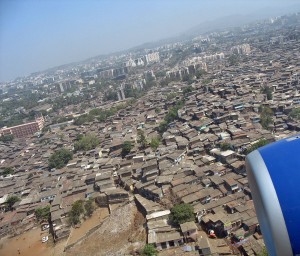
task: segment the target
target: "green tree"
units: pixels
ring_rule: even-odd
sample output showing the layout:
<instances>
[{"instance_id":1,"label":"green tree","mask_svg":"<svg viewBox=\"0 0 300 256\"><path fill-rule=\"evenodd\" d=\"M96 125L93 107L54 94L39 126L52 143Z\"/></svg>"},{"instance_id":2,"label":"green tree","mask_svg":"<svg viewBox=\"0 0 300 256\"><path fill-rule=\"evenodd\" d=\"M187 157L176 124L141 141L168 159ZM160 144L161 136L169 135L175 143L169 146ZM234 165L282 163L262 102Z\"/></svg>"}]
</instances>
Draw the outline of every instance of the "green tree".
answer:
<instances>
[{"instance_id":1,"label":"green tree","mask_svg":"<svg viewBox=\"0 0 300 256\"><path fill-rule=\"evenodd\" d=\"M195 76L196 74L197 79L201 78L202 76L206 74L206 71L202 69L198 70L197 69Z\"/></svg>"},{"instance_id":2,"label":"green tree","mask_svg":"<svg viewBox=\"0 0 300 256\"><path fill-rule=\"evenodd\" d=\"M83 204L82 200L77 200L79 201L74 202L72 206L71 211L69 213L69 223L72 225L78 225L76 224L80 223L80 217L84 212Z\"/></svg>"},{"instance_id":3,"label":"green tree","mask_svg":"<svg viewBox=\"0 0 300 256\"><path fill-rule=\"evenodd\" d=\"M37 219L40 220L48 220L50 216L50 205L48 205L44 207L40 207L36 209L35 210L35 214Z\"/></svg>"},{"instance_id":4,"label":"green tree","mask_svg":"<svg viewBox=\"0 0 300 256\"><path fill-rule=\"evenodd\" d=\"M98 108L97 108L90 110L89 115L95 116L99 115L103 113L103 110Z\"/></svg>"},{"instance_id":5,"label":"green tree","mask_svg":"<svg viewBox=\"0 0 300 256\"><path fill-rule=\"evenodd\" d=\"M0 141L4 142L8 142L13 141L14 137L13 135L3 135L0 137Z\"/></svg>"},{"instance_id":6,"label":"green tree","mask_svg":"<svg viewBox=\"0 0 300 256\"><path fill-rule=\"evenodd\" d=\"M94 203L92 198L90 198L85 202L84 206L85 212L86 215L90 217L93 213L95 209Z\"/></svg>"},{"instance_id":7,"label":"green tree","mask_svg":"<svg viewBox=\"0 0 300 256\"><path fill-rule=\"evenodd\" d=\"M155 113L159 114L161 111L162 110L158 107L155 108Z\"/></svg>"},{"instance_id":8,"label":"green tree","mask_svg":"<svg viewBox=\"0 0 300 256\"><path fill-rule=\"evenodd\" d=\"M14 172L14 170L10 167L4 167L1 171L1 175L6 176L10 174L13 174Z\"/></svg>"},{"instance_id":9,"label":"green tree","mask_svg":"<svg viewBox=\"0 0 300 256\"><path fill-rule=\"evenodd\" d=\"M170 218L173 223L177 225L190 221L193 221L195 217L194 216L193 210L193 206L189 204L185 204L183 203L181 204L176 205L171 209L171 213Z\"/></svg>"},{"instance_id":10,"label":"green tree","mask_svg":"<svg viewBox=\"0 0 300 256\"><path fill-rule=\"evenodd\" d=\"M192 75L189 75L187 74L183 76L182 79L183 82L188 82L186 83L191 84L193 82L192 77Z\"/></svg>"},{"instance_id":11,"label":"green tree","mask_svg":"<svg viewBox=\"0 0 300 256\"><path fill-rule=\"evenodd\" d=\"M161 80L160 83L159 83L161 87L167 86L169 83L170 82L169 79L165 78Z\"/></svg>"},{"instance_id":12,"label":"green tree","mask_svg":"<svg viewBox=\"0 0 300 256\"><path fill-rule=\"evenodd\" d=\"M12 206L17 202L21 200L20 198L14 195L12 196L10 196L7 198L5 203L8 210L12 210Z\"/></svg>"},{"instance_id":13,"label":"green tree","mask_svg":"<svg viewBox=\"0 0 300 256\"><path fill-rule=\"evenodd\" d=\"M261 121L260 121L262 126L264 129L268 129L270 124L272 124L273 120L272 118L273 116L273 111L268 107L262 107L260 108L261 110L260 117Z\"/></svg>"},{"instance_id":14,"label":"green tree","mask_svg":"<svg viewBox=\"0 0 300 256\"><path fill-rule=\"evenodd\" d=\"M261 139L257 142L252 145L248 148L246 150L245 154L248 154L257 149L270 143L264 138L263 138Z\"/></svg>"},{"instance_id":15,"label":"green tree","mask_svg":"<svg viewBox=\"0 0 300 256\"><path fill-rule=\"evenodd\" d=\"M156 137L152 138L150 142L150 146L152 149L152 150L156 151L160 143L160 141L159 137Z\"/></svg>"},{"instance_id":16,"label":"green tree","mask_svg":"<svg viewBox=\"0 0 300 256\"><path fill-rule=\"evenodd\" d=\"M158 130L160 134L164 133L167 129L168 127L168 123L166 121L162 121L159 125Z\"/></svg>"},{"instance_id":17,"label":"green tree","mask_svg":"<svg viewBox=\"0 0 300 256\"><path fill-rule=\"evenodd\" d=\"M300 108L296 108L292 110L289 115L290 118L293 118L297 120L300 120Z\"/></svg>"},{"instance_id":18,"label":"green tree","mask_svg":"<svg viewBox=\"0 0 300 256\"><path fill-rule=\"evenodd\" d=\"M144 256L155 256L159 253L158 252L154 246L153 244L146 244L143 249L141 255Z\"/></svg>"},{"instance_id":19,"label":"green tree","mask_svg":"<svg viewBox=\"0 0 300 256\"><path fill-rule=\"evenodd\" d=\"M112 90L108 90L104 95L103 100L106 101L114 101L118 100L117 92Z\"/></svg>"},{"instance_id":20,"label":"green tree","mask_svg":"<svg viewBox=\"0 0 300 256\"><path fill-rule=\"evenodd\" d=\"M169 100L174 99L177 95L177 93L173 92L175 93L171 93L167 94L167 100Z\"/></svg>"},{"instance_id":21,"label":"green tree","mask_svg":"<svg viewBox=\"0 0 300 256\"><path fill-rule=\"evenodd\" d=\"M192 86L188 86L183 89L183 94L185 95L193 91L193 87Z\"/></svg>"},{"instance_id":22,"label":"green tree","mask_svg":"<svg viewBox=\"0 0 300 256\"><path fill-rule=\"evenodd\" d=\"M61 132L62 131L68 126L64 125L61 125L60 128Z\"/></svg>"},{"instance_id":23,"label":"green tree","mask_svg":"<svg viewBox=\"0 0 300 256\"><path fill-rule=\"evenodd\" d=\"M50 169L54 168L58 168L58 169L62 168L67 165L67 164L73 157L73 156L72 152L67 149L63 148L54 152L50 157L48 161L48 165Z\"/></svg>"},{"instance_id":24,"label":"green tree","mask_svg":"<svg viewBox=\"0 0 300 256\"><path fill-rule=\"evenodd\" d=\"M74 125L82 125L82 124L94 121L94 116L92 115L85 114L80 116L74 120Z\"/></svg>"},{"instance_id":25,"label":"green tree","mask_svg":"<svg viewBox=\"0 0 300 256\"><path fill-rule=\"evenodd\" d=\"M229 143L223 142L225 143L221 143L220 146L221 151L225 151L231 149L231 145Z\"/></svg>"},{"instance_id":26,"label":"green tree","mask_svg":"<svg viewBox=\"0 0 300 256\"><path fill-rule=\"evenodd\" d=\"M91 116L93 120L95 116L96 117L99 122L104 122L110 117L116 114L118 111L126 108L132 104L133 104L133 101L129 101L125 104L118 104L118 105L113 107L109 109L104 110L102 109L96 108L91 110L88 115L90 119L91 118Z\"/></svg>"},{"instance_id":27,"label":"green tree","mask_svg":"<svg viewBox=\"0 0 300 256\"><path fill-rule=\"evenodd\" d=\"M132 148L133 147L131 142L130 141L126 141L123 143L122 150L121 154L123 158L130 153L130 152Z\"/></svg>"},{"instance_id":28,"label":"green tree","mask_svg":"<svg viewBox=\"0 0 300 256\"><path fill-rule=\"evenodd\" d=\"M229 65L232 66L239 64L238 63L238 56L234 54L232 55L228 58Z\"/></svg>"},{"instance_id":29,"label":"green tree","mask_svg":"<svg viewBox=\"0 0 300 256\"><path fill-rule=\"evenodd\" d=\"M140 97L142 93L137 89L132 89L134 88L127 87L126 89L125 87L124 93L126 98L131 98L131 97L135 98L139 98Z\"/></svg>"},{"instance_id":30,"label":"green tree","mask_svg":"<svg viewBox=\"0 0 300 256\"><path fill-rule=\"evenodd\" d=\"M155 76L158 78L161 78L166 76L166 72L167 71L161 70L156 73L155 72Z\"/></svg>"},{"instance_id":31,"label":"green tree","mask_svg":"<svg viewBox=\"0 0 300 256\"><path fill-rule=\"evenodd\" d=\"M146 136L145 135L143 130L138 130L137 132L138 138L137 142L139 143L142 149L145 149L147 146L148 145Z\"/></svg>"},{"instance_id":32,"label":"green tree","mask_svg":"<svg viewBox=\"0 0 300 256\"><path fill-rule=\"evenodd\" d=\"M178 119L178 110L182 108L184 105L184 101L180 100L181 101L178 101L174 107L170 108L167 114L164 119L165 120L161 122L158 128L159 133L161 134L167 130L169 123L173 122L174 120Z\"/></svg>"},{"instance_id":33,"label":"green tree","mask_svg":"<svg viewBox=\"0 0 300 256\"><path fill-rule=\"evenodd\" d=\"M273 96L272 94L272 90L271 87L267 86L264 86L261 91L262 91L262 93L266 94L267 98L267 100L272 100Z\"/></svg>"},{"instance_id":34,"label":"green tree","mask_svg":"<svg viewBox=\"0 0 300 256\"><path fill-rule=\"evenodd\" d=\"M170 109L167 115L166 115L164 119L168 124L172 122L176 119L177 119L178 115L178 109L175 107L174 107L170 108Z\"/></svg>"},{"instance_id":35,"label":"green tree","mask_svg":"<svg viewBox=\"0 0 300 256\"><path fill-rule=\"evenodd\" d=\"M85 136L82 134L77 134L76 137L77 138L74 140L79 141Z\"/></svg>"},{"instance_id":36,"label":"green tree","mask_svg":"<svg viewBox=\"0 0 300 256\"><path fill-rule=\"evenodd\" d=\"M212 80L208 79L206 79L201 82L205 85L206 85L212 82Z\"/></svg>"},{"instance_id":37,"label":"green tree","mask_svg":"<svg viewBox=\"0 0 300 256\"><path fill-rule=\"evenodd\" d=\"M48 125L46 128L46 126L42 128L42 133L46 133L46 132L50 131L50 127Z\"/></svg>"},{"instance_id":38,"label":"green tree","mask_svg":"<svg viewBox=\"0 0 300 256\"><path fill-rule=\"evenodd\" d=\"M88 134L84 136L83 136L77 141L74 144L74 150L75 152L80 151L86 151L91 150L98 146L100 142L98 138L93 134Z\"/></svg>"}]
</instances>

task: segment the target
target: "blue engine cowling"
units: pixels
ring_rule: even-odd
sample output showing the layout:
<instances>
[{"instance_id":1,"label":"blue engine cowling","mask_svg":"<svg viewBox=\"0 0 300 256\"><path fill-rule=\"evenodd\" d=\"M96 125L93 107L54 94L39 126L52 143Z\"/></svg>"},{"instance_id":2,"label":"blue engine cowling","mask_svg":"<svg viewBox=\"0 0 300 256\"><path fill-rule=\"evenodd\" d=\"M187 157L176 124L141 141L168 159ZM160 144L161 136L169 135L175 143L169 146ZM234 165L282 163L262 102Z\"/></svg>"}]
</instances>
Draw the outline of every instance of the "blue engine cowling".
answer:
<instances>
[{"instance_id":1,"label":"blue engine cowling","mask_svg":"<svg viewBox=\"0 0 300 256\"><path fill-rule=\"evenodd\" d=\"M250 153L246 158L246 166L249 182L254 203L262 232L269 254L281 256L290 255L300 255L300 135L290 137L262 147Z\"/></svg>"}]
</instances>

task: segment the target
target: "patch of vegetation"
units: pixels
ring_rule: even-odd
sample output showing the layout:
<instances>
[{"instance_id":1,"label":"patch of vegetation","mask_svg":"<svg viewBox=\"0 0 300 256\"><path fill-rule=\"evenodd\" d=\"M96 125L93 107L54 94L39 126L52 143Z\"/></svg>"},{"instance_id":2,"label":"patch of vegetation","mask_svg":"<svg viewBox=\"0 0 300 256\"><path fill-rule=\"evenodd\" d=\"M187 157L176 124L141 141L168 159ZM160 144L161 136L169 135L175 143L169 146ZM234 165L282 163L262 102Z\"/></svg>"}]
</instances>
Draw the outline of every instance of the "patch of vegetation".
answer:
<instances>
[{"instance_id":1,"label":"patch of vegetation","mask_svg":"<svg viewBox=\"0 0 300 256\"><path fill-rule=\"evenodd\" d=\"M52 120L52 123L61 123L66 122L72 120L72 117L63 117L65 116L61 117L57 116L58 117L54 117Z\"/></svg>"},{"instance_id":2,"label":"patch of vegetation","mask_svg":"<svg viewBox=\"0 0 300 256\"><path fill-rule=\"evenodd\" d=\"M106 110L98 108L93 109L87 114L82 115L75 119L74 124L77 125L82 125L85 123L93 122L95 119L96 117L99 122L104 122L110 117L116 114L119 110L124 109L130 106L135 103L135 102L134 98L133 100L127 101L127 103L119 104L118 105Z\"/></svg>"},{"instance_id":3,"label":"patch of vegetation","mask_svg":"<svg viewBox=\"0 0 300 256\"><path fill-rule=\"evenodd\" d=\"M124 93L126 98L134 98L138 99L136 98L142 97L140 96L144 93L140 90L131 88L127 87L126 89L125 87ZM149 82L151 81L148 82L149 87L151 87L151 82L153 81Z\"/></svg>"},{"instance_id":4,"label":"patch of vegetation","mask_svg":"<svg viewBox=\"0 0 300 256\"><path fill-rule=\"evenodd\" d=\"M200 78L207 73L205 70L199 69L201 70L197 70L195 75L197 78L198 80Z\"/></svg>"},{"instance_id":5,"label":"patch of vegetation","mask_svg":"<svg viewBox=\"0 0 300 256\"><path fill-rule=\"evenodd\" d=\"M4 167L2 170L1 168L0 175L5 177L14 173L14 170L10 167Z\"/></svg>"},{"instance_id":6,"label":"patch of vegetation","mask_svg":"<svg viewBox=\"0 0 300 256\"><path fill-rule=\"evenodd\" d=\"M72 206L71 211L69 213L69 218L68 220L70 225L76 225L80 223L80 215L84 213L83 202L82 200L77 200L79 201L74 202Z\"/></svg>"},{"instance_id":7,"label":"patch of vegetation","mask_svg":"<svg viewBox=\"0 0 300 256\"><path fill-rule=\"evenodd\" d=\"M224 142L225 143L221 143L220 146L221 151L224 151L232 149L231 148L231 144Z\"/></svg>"},{"instance_id":8,"label":"patch of vegetation","mask_svg":"<svg viewBox=\"0 0 300 256\"><path fill-rule=\"evenodd\" d=\"M95 209L94 200L91 198L89 198L86 202L85 200L84 207L85 211L85 215L89 217L92 216L93 213Z\"/></svg>"},{"instance_id":9,"label":"patch of vegetation","mask_svg":"<svg viewBox=\"0 0 300 256\"><path fill-rule=\"evenodd\" d=\"M159 114L161 111L162 110L158 107L155 108L155 113Z\"/></svg>"},{"instance_id":10,"label":"patch of vegetation","mask_svg":"<svg viewBox=\"0 0 300 256\"><path fill-rule=\"evenodd\" d=\"M132 143L129 141L125 141L123 144L122 149L122 153L121 151L122 158L123 158L128 155L133 147Z\"/></svg>"},{"instance_id":11,"label":"patch of vegetation","mask_svg":"<svg viewBox=\"0 0 300 256\"><path fill-rule=\"evenodd\" d=\"M183 76L182 79L183 82L187 82L187 84L192 84L193 82L193 75L191 74L189 75L187 74Z\"/></svg>"},{"instance_id":12,"label":"patch of vegetation","mask_svg":"<svg viewBox=\"0 0 300 256\"><path fill-rule=\"evenodd\" d=\"M82 124L90 122L94 121L94 116L86 114L80 116L74 120L74 125L84 125Z\"/></svg>"},{"instance_id":13,"label":"patch of vegetation","mask_svg":"<svg viewBox=\"0 0 300 256\"><path fill-rule=\"evenodd\" d=\"M228 59L228 62L230 66L233 66L238 64L239 60L237 55L236 54L232 54Z\"/></svg>"},{"instance_id":14,"label":"patch of vegetation","mask_svg":"<svg viewBox=\"0 0 300 256\"><path fill-rule=\"evenodd\" d=\"M206 79L201 82L205 85L206 85L212 82L212 80L208 79Z\"/></svg>"},{"instance_id":15,"label":"patch of vegetation","mask_svg":"<svg viewBox=\"0 0 300 256\"><path fill-rule=\"evenodd\" d=\"M185 204L183 203L181 204L175 205L171 210L170 220L175 224L178 225L189 221L193 221L195 217L194 214L193 206L189 204Z\"/></svg>"},{"instance_id":16,"label":"patch of vegetation","mask_svg":"<svg viewBox=\"0 0 300 256\"><path fill-rule=\"evenodd\" d=\"M156 73L155 74L156 77L159 78L167 76L166 75L166 71L160 70L162 71L159 71Z\"/></svg>"},{"instance_id":17,"label":"patch of vegetation","mask_svg":"<svg viewBox=\"0 0 300 256\"><path fill-rule=\"evenodd\" d=\"M168 123L166 121L162 121L159 125L158 130L159 133L161 134L165 132L168 128Z\"/></svg>"},{"instance_id":18,"label":"patch of vegetation","mask_svg":"<svg viewBox=\"0 0 300 256\"><path fill-rule=\"evenodd\" d=\"M177 93L170 93L168 94L167 95L167 100L171 100L175 98L177 95Z\"/></svg>"},{"instance_id":19,"label":"patch of vegetation","mask_svg":"<svg viewBox=\"0 0 300 256\"><path fill-rule=\"evenodd\" d=\"M12 211L12 206L17 202L21 200L20 198L14 195L13 196L9 196L6 200L5 205L6 203L6 208L11 211Z\"/></svg>"},{"instance_id":20,"label":"patch of vegetation","mask_svg":"<svg viewBox=\"0 0 300 256\"><path fill-rule=\"evenodd\" d=\"M0 137L0 141L5 142L9 142L13 141L14 137L13 135L3 135Z\"/></svg>"},{"instance_id":21,"label":"patch of vegetation","mask_svg":"<svg viewBox=\"0 0 300 256\"><path fill-rule=\"evenodd\" d=\"M188 86L183 89L183 93L184 95L188 94L194 90L195 89L191 86Z\"/></svg>"},{"instance_id":22,"label":"patch of vegetation","mask_svg":"<svg viewBox=\"0 0 300 256\"><path fill-rule=\"evenodd\" d=\"M83 136L77 141L74 144L74 150L75 152L80 151L86 151L91 150L98 146L100 142L98 138L93 134L88 134L84 136Z\"/></svg>"},{"instance_id":23,"label":"patch of vegetation","mask_svg":"<svg viewBox=\"0 0 300 256\"><path fill-rule=\"evenodd\" d=\"M290 112L289 117L297 120L300 120L300 108L296 108L294 109Z\"/></svg>"},{"instance_id":24,"label":"patch of vegetation","mask_svg":"<svg viewBox=\"0 0 300 256\"><path fill-rule=\"evenodd\" d=\"M273 113L272 109L271 109L268 107L262 107L264 106L260 107L260 120L261 120L260 122L263 128L265 129L269 129L269 125L272 124L273 121L272 116L273 118Z\"/></svg>"},{"instance_id":25,"label":"patch of vegetation","mask_svg":"<svg viewBox=\"0 0 300 256\"><path fill-rule=\"evenodd\" d=\"M257 149L270 143L265 139L263 139L265 138L261 139L257 142L253 144L253 145L246 149L245 155L246 154L248 154Z\"/></svg>"},{"instance_id":26,"label":"patch of vegetation","mask_svg":"<svg viewBox=\"0 0 300 256\"><path fill-rule=\"evenodd\" d=\"M37 219L40 220L48 220L50 216L50 205L46 205L48 206L42 207L35 209L35 214Z\"/></svg>"},{"instance_id":27,"label":"patch of vegetation","mask_svg":"<svg viewBox=\"0 0 300 256\"><path fill-rule=\"evenodd\" d=\"M167 130L169 124L175 120L178 119L178 110L182 108L184 105L184 101L178 101L176 105L169 110L167 115L165 116L164 121L162 121L159 125L158 130L160 134L161 134Z\"/></svg>"},{"instance_id":28,"label":"patch of vegetation","mask_svg":"<svg viewBox=\"0 0 300 256\"><path fill-rule=\"evenodd\" d=\"M67 165L67 164L73 157L73 153L67 149L63 148L54 152L51 156L48 161L48 165L50 169L55 168L59 169L62 168Z\"/></svg>"},{"instance_id":29,"label":"patch of vegetation","mask_svg":"<svg viewBox=\"0 0 300 256\"><path fill-rule=\"evenodd\" d=\"M57 111L57 110L65 108L66 106L73 105L86 104L82 102L88 101L91 99L91 95L89 92L85 92L81 95L76 96L74 95L73 95L69 97L63 96L57 97L53 100L49 102L49 103L53 105L53 111ZM82 105L82 110L84 110L87 106L88 105Z\"/></svg>"},{"instance_id":30,"label":"patch of vegetation","mask_svg":"<svg viewBox=\"0 0 300 256\"><path fill-rule=\"evenodd\" d=\"M159 137L155 137L151 139L150 144L149 144L153 151L156 151L160 143L160 138Z\"/></svg>"},{"instance_id":31,"label":"patch of vegetation","mask_svg":"<svg viewBox=\"0 0 300 256\"><path fill-rule=\"evenodd\" d=\"M154 256L158 255L158 252L153 244L146 244L143 249L141 255L144 256Z\"/></svg>"},{"instance_id":32,"label":"patch of vegetation","mask_svg":"<svg viewBox=\"0 0 300 256\"><path fill-rule=\"evenodd\" d=\"M109 90L105 92L103 99L105 101L114 101L118 100L117 92L115 91Z\"/></svg>"},{"instance_id":33,"label":"patch of vegetation","mask_svg":"<svg viewBox=\"0 0 300 256\"><path fill-rule=\"evenodd\" d=\"M14 114L12 113L10 117L5 119L6 120L1 120L0 118L0 128L5 127L5 126L10 127L18 125L23 124L23 120L26 116L22 114Z\"/></svg>"},{"instance_id":34,"label":"patch of vegetation","mask_svg":"<svg viewBox=\"0 0 300 256\"><path fill-rule=\"evenodd\" d=\"M160 85L163 87L166 86L171 82L176 82L180 81L180 79L175 77L169 78L167 77L165 78L160 81Z\"/></svg>"},{"instance_id":35,"label":"patch of vegetation","mask_svg":"<svg viewBox=\"0 0 300 256\"><path fill-rule=\"evenodd\" d=\"M272 92L273 94L272 89L272 88L268 86L264 86L261 91L262 91L263 94L266 94L267 98L267 100L272 100L273 97Z\"/></svg>"},{"instance_id":36,"label":"patch of vegetation","mask_svg":"<svg viewBox=\"0 0 300 256\"><path fill-rule=\"evenodd\" d=\"M145 135L143 130L138 130L137 133L138 138L137 141L140 145L142 149L145 149L148 145L147 139Z\"/></svg>"}]
</instances>

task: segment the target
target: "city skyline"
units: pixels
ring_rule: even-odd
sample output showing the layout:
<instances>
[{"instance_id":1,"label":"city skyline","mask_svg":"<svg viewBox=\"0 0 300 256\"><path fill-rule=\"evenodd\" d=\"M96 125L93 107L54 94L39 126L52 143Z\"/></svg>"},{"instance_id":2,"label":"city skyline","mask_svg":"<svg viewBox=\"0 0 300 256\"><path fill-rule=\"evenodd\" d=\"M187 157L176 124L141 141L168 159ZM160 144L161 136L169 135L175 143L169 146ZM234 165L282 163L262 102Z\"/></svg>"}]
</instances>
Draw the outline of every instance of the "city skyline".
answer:
<instances>
[{"instance_id":1,"label":"city skyline","mask_svg":"<svg viewBox=\"0 0 300 256\"><path fill-rule=\"evenodd\" d=\"M183 3L179 1L166 1L162 2L154 1L131 1L127 3L119 1L102 1L98 2L92 1L84 4L79 1L64 1L45 1L41 3L37 1L4 1L0 3L1 8L0 29L0 81L3 82L61 65L80 61L103 54L107 54L128 49L147 42L153 42L163 39L180 35L202 23L212 21L227 16L239 15L243 16L258 15L254 18L265 17L269 14L282 13L292 10L297 11L294 7L298 6L295 1L245 1L241 3L237 1L216 1L204 2L188 1Z\"/></svg>"},{"instance_id":2,"label":"city skyline","mask_svg":"<svg viewBox=\"0 0 300 256\"><path fill-rule=\"evenodd\" d=\"M255 154L262 157L269 172L273 167L287 184L296 179L297 167L288 171L282 167L289 158L279 146L288 143L295 154L299 151L300 105L300 12L294 12L252 22L246 16L238 21L227 16L226 25L221 23L222 18L195 26L179 36L108 55L104 55L34 73L0 85L0 255L66 255L82 254L86 256L115 254L126 255L142 254L150 249L152 255L160 253L167 254L176 250L183 252L189 246L193 255L261 255L275 250L290 251L289 255L300 253L297 241L291 234L297 234L297 215L285 217L281 222L283 233L276 236L276 248L269 242L261 211L268 208L257 203L256 188L251 171ZM276 211L267 215L270 221L281 212L282 198L275 192L274 197L281 205ZM294 205L299 203L297 191L288 191L289 196L280 188L281 195L291 197ZM271 155L259 154L269 149L273 150ZM47 60L46 47L40 59ZM69 45L72 53L76 48ZM184 219L180 217L186 211Z\"/></svg>"}]
</instances>

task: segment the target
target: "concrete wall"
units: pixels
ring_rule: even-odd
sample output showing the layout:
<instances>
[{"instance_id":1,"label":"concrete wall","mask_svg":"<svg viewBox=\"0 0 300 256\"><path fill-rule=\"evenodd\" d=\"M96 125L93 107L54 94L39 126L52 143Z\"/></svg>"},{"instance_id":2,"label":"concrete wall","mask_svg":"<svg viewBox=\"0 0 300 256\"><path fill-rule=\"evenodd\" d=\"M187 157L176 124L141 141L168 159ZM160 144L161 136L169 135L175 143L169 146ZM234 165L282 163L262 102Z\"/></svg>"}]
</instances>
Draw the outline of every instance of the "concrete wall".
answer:
<instances>
[{"instance_id":1,"label":"concrete wall","mask_svg":"<svg viewBox=\"0 0 300 256\"><path fill-rule=\"evenodd\" d=\"M164 248L162 247L162 243L157 243L156 246L158 250L169 249L167 248L177 247L183 244L183 239L179 239L181 240L174 240L174 246L171 246L170 243L171 242L173 241L166 242L166 246L168 247Z\"/></svg>"}]
</instances>

